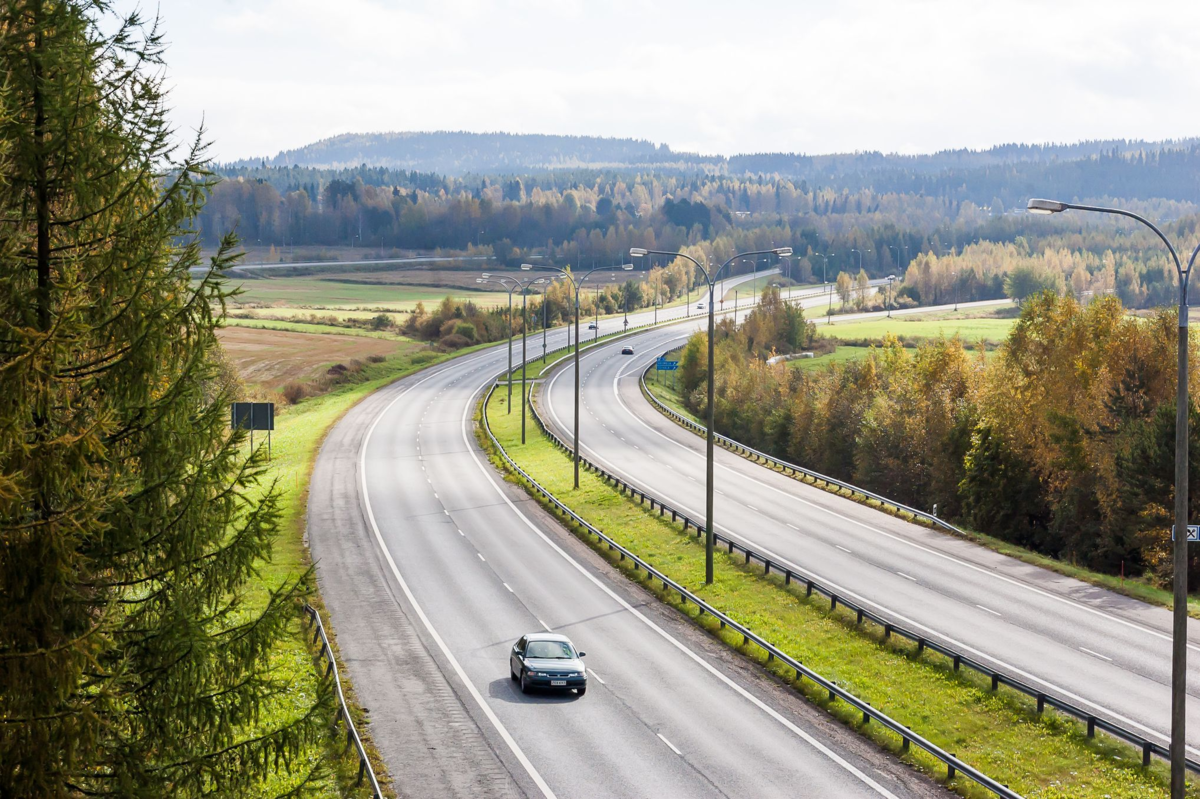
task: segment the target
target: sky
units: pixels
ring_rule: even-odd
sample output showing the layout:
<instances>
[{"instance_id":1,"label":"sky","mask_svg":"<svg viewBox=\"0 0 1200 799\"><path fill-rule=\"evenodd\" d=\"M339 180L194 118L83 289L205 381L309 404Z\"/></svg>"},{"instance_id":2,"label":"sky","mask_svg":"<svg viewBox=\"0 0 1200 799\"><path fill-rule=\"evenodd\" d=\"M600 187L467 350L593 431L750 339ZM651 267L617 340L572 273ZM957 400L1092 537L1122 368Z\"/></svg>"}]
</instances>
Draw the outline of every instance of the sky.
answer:
<instances>
[{"instance_id":1,"label":"sky","mask_svg":"<svg viewBox=\"0 0 1200 799\"><path fill-rule=\"evenodd\" d=\"M773 151L820 153L868 150L913 153L1014 142L1060 142L1115 138L1161 139L1200 136L1200 49L1187 42L1200 27L1200 2L1077 0L779 0L260 0L158 0L169 48L166 54L173 122L184 133L205 125L217 161L270 155L336 134L381 131L456 130L633 137L707 155ZM152 0L140 0L143 10L154 12Z\"/></svg>"}]
</instances>

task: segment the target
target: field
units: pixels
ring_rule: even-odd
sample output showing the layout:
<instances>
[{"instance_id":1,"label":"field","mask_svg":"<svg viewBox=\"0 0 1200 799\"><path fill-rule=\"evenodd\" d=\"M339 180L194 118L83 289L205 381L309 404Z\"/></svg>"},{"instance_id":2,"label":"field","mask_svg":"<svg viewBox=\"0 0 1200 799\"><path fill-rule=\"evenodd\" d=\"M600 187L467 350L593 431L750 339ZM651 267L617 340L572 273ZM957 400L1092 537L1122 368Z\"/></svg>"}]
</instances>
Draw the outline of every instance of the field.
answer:
<instances>
[{"instance_id":1,"label":"field","mask_svg":"<svg viewBox=\"0 0 1200 799\"><path fill-rule=\"evenodd\" d=\"M998 343L1004 340L1017 321L1015 317L979 316L969 317L959 313L948 312L944 314L926 314L900 315L869 320L827 324L817 319L820 334L846 341L880 341L888 332L904 339L935 338L941 335L951 337L957 334L967 343L988 342Z\"/></svg>"},{"instance_id":2,"label":"field","mask_svg":"<svg viewBox=\"0 0 1200 799\"><path fill-rule=\"evenodd\" d=\"M280 306L310 310L318 309L340 313L357 310L366 312L384 310L410 313L420 301L430 305L441 302L448 294L457 299L470 300L484 307L507 305L507 293L496 291L478 291L461 287L441 287L408 285L380 282L346 282L346 276L330 277L290 277L246 279L240 284L243 291L231 304L232 309L259 308L277 312ZM471 285L474 285L475 274L471 272ZM363 275L355 275L352 279L359 280Z\"/></svg>"},{"instance_id":3,"label":"field","mask_svg":"<svg viewBox=\"0 0 1200 799\"><path fill-rule=\"evenodd\" d=\"M388 356L411 352L428 347L415 341L404 341L335 334L314 335L310 333L232 326L220 330L218 336L225 351L246 383L268 390L277 390L289 382L311 380L322 375L331 366L357 359L362 361L371 356Z\"/></svg>"},{"instance_id":4,"label":"field","mask_svg":"<svg viewBox=\"0 0 1200 799\"><path fill-rule=\"evenodd\" d=\"M736 287L736 292L739 297L744 298L760 293L768 285L782 285L781 293L785 298L792 294L809 293L818 289L820 285L806 285L795 284L790 280L778 274L773 274L768 276L758 277L751 281L740 284ZM724 295L724 299L730 303L734 298L735 290L729 290Z\"/></svg>"},{"instance_id":5,"label":"field","mask_svg":"<svg viewBox=\"0 0 1200 799\"><path fill-rule=\"evenodd\" d=\"M792 369L809 370L822 368L833 363L839 363L864 358L870 351L870 347L844 345L839 345L834 352L822 355L809 359L797 359L786 362L788 367Z\"/></svg>"}]
</instances>

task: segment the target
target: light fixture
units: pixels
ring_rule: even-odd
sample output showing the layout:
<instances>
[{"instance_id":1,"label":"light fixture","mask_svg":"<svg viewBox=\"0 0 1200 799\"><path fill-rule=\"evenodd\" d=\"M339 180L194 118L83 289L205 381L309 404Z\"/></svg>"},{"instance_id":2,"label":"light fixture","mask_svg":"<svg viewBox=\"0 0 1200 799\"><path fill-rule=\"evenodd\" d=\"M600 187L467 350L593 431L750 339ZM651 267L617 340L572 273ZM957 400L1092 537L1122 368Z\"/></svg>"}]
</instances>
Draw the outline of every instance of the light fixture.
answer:
<instances>
[{"instance_id":1,"label":"light fixture","mask_svg":"<svg viewBox=\"0 0 1200 799\"><path fill-rule=\"evenodd\" d=\"M639 257L647 255L648 251L644 248L638 248L630 248L630 253L631 257Z\"/></svg>"},{"instance_id":2,"label":"light fixture","mask_svg":"<svg viewBox=\"0 0 1200 799\"><path fill-rule=\"evenodd\" d=\"M519 268L523 271L529 271L533 268L532 264L522 263Z\"/></svg>"},{"instance_id":3,"label":"light fixture","mask_svg":"<svg viewBox=\"0 0 1200 799\"><path fill-rule=\"evenodd\" d=\"M790 257L793 253L793 249L790 247L782 247L775 250L775 254L780 257Z\"/></svg>"},{"instance_id":4,"label":"light fixture","mask_svg":"<svg viewBox=\"0 0 1200 799\"><path fill-rule=\"evenodd\" d=\"M1068 208L1067 204L1053 200L1032 198L1028 202L1027 209L1030 213L1047 215L1064 211Z\"/></svg>"}]
</instances>

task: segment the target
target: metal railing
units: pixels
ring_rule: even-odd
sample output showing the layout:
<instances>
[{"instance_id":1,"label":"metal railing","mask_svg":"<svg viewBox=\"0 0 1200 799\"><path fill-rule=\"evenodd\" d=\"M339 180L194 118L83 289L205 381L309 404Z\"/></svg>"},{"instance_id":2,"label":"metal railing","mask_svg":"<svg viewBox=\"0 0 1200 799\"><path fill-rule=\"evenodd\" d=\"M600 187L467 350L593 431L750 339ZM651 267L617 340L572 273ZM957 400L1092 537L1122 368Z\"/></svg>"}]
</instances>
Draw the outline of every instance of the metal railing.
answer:
<instances>
[{"instance_id":1,"label":"metal railing","mask_svg":"<svg viewBox=\"0 0 1200 799\"><path fill-rule=\"evenodd\" d=\"M321 655L325 657L328 664L325 674L326 679L332 676L338 701L338 708L335 718L335 728L338 721L344 721L346 726L347 747L353 745L359 758L359 766L356 784L361 786L364 776L368 776L374 799L383 799L383 795L376 776L367 756L364 746L352 719L347 705L333 651L318 611L306 603L303 608L310 618L314 632L313 644L319 639L321 643Z\"/></svg>"},{"instance_id":2,"label":"metal railing","mask_svg":"<svg viewBox=\"0 0 1200 799\"><path fill-rule=\"evenodd\" d=\"M711 605L621 545L583 518L555 496L515 462L495 436L488 421L487 406L496 388L494 383L483 400L482 422L488 437L507 465L559 512L605 544L608 550L617 553L621 561L630 560L635 571L643 570L651 580L661 583L663 591L678 595L684 605L691 604L697 607L701 615L710 615L719 622L721 629L729 628L742 636L744 647L752 643L766 654L768 663L778 660L795 673L795 681L810 680L827 692L831 702L841 699L861 713L864 725L874 720L900 737L902 751L907 752L913 744L944 764L947 770L947 779L952 779L960 773L997 795L1006 799L1021 799L1019 794L929 741L902 723L896 721L858 697L805 666L744 625ZM649 500L660 508L660 515L670 510L673 518L686 518L685 524L697 525L683 514L640 492L581 457L581 464L619 486L641 495L642 502ZM532 414L537 424L560 449L570 449L546 428L535 409Z\"/></svg>"},{"instance_id":3,"label":"metal railing","mask_svg":"<svg viewBox=\"0 0 1200 799\"><path fill-rule=\"evenodd\" d=\"M1034 699L1039 713L1049 706L1086 724L1088 737L1093 737L1097 728L1141 750L1143 766L1148 766L1152 755L1169 761L1169 748L1121 725L1096 715L1063 698L1036 688L1024 681L985 664L942 643L907 629L883 615L841 595L809 575L791 569L720 533L715 533L714 538L732 553L744 554L746 564L756 561L763 565L765 575L773 570L784 577L785 584L797 583L805 586L806 597L816 593L829 599L832 610L840 606L854 613L858 624L868 620L881 627L886 639L894 635L916 643L919 654L927 648L951 659L955 671L964 666L988 678L993 691L1003 684ZM716 433L715 440L728 450L778 468L786 474L809 476L886 503L904 511L924 515L951 531L961 530L940 520L851 485L774 458ZM643 490L581 458L581 462L620 488L660 509L660 516L669 511L673 520L682 519L685 531L694 528L699 538L705 526L659 500ZM640 375L641 389L660 412L699 435L706 435L707 428L664 405L648 388L644 379L653 364ZM554 432L547 429L534 409L533 417L559 447L566 447ZM1200 774L1200 761L1188 757L1185 766L1194 773Z\"/></svg>"}]
</instances>

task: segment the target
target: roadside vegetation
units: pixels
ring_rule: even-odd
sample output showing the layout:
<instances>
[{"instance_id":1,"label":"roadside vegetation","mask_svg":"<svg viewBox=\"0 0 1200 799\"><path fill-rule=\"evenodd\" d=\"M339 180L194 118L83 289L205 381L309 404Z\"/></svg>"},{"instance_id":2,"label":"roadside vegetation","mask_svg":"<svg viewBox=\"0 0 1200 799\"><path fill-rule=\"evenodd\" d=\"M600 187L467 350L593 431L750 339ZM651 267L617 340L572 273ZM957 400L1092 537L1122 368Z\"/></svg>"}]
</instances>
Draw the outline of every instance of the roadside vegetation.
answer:
<instances>
[{"instance_id":1,"label":"roadside vegetation","mask_svg":"<svg viewBox=\"0 0 1200 799\"><path fill-rule=\"evenodd\" d=\"M1029 797L1145 797L1166 795L1168 774L1163 762L1143 769L1138 752L1105 738L1088 739L1082 725L1049 712L1039 716L1031 699L1005 689L993 693L987 680L965 671L955 672L947 660L907 644L884 641L878 631L857 626L853 614L828 610L828 603L805 599L804 593L717 550L715 583L704 586L703 544L683 529L625 496L590 472L581 473L581 489L573 490L569 456L556 449L534 424L525 445L520 444L520 417L505 413L505 394L496 391L485 411L494 433L511 456L539 482L588 521L727 614L743 622L795 658L1002 782ZM756 648L742 646L741 637L721 631L717 624L666 594L584 534L580 536L634 580L680 610L715 637L754 660L840 720L938 780L945 780L944 766L914 750L902 753L897 739L876 725L863 725L861 715L814 689L812 683L794 683L794 673L768 662ZM958 777L948 785L965 796L991 796L970 782ZM504 467L495 452L492 460Z\"/></svg>"},{"instance_id":2,"label":"roadside vegetation","mask_svg":"<svg viewBox=\"0 0 1200 799\"><path fill-rule=\"evenodd\" d=\"M762 321L718 328L716 427L725 435L776 456L926 510L937 504L939 515L1033 560L1056 561L1058 569L1145 598L1166 601L1170 574L1169 528L1173 489L1175 330L1172 310L1140 318L1129 316L1115 297L1098 298L1086 305L1048 292L1026 300L1017 319L918 320L912 325L945 325L940 336L907 348L887 332L879 346L843 359L832 355L824 369L815 361L769 366L761 359ZM705 408L706 337L697 334L682 350L676 401L693 414ZM957 323L980 338L1003 325L1010 329L997 348L984 354L978 337L973 351L960 336L944 337ZM905 324L892 319L886 328L872 320L857 332L895 330Z\"/></svg>"}]
</instances>

